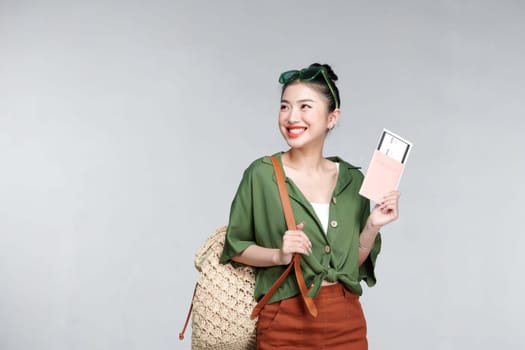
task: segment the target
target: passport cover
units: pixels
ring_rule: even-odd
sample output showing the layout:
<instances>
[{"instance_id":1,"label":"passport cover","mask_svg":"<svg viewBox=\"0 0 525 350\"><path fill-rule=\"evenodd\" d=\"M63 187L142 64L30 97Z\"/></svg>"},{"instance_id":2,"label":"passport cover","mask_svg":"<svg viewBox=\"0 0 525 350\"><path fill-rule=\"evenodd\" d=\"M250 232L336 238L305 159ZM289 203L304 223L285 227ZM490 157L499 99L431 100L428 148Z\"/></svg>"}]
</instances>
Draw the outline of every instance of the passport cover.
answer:
<instances>
[{"instance_id":1,"label":"passport cover","mask_svg":"<svg viewBox=\"0 0 525 350\"><path fill-rule=\"evenodd\" d=\"M372 157L363 182L359 192L359 194L377 203L390 191L397 190L400 179L404 168L404 164L386 155L379 150L375 150Z\"/></svg>"},{"instance_id":2,"label":"passport cover","mask_svg":"<svg viewBox=\"0 0 525 350\"><path fill-rule=\"evenodd\" d=\"M397 189L409 154L412 148L412 143L387 129L383 129L379 139L378 145L372 157L359 193L363 196L377 203L379 203L386 194Z\"/></svg>"}]
</instances>

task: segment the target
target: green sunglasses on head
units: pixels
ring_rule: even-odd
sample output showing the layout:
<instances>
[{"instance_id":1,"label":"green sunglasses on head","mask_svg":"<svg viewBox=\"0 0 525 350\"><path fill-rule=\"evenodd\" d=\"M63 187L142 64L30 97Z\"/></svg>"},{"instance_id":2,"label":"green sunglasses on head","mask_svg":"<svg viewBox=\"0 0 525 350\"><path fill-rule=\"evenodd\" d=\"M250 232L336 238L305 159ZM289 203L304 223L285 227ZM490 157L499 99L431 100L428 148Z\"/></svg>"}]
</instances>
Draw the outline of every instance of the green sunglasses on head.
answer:
<instances>
[{"instance_id":1,"label":"green sunglasses on head","mask_svg":"<svg viewBox=\"0 0 525 350\"><path fill-rule=\"evenodd\" d=\"M279 78L279 83L283 84L287 84L297 79L305 82L309 82L313 80L321 74L323 77L334 99L335 103L335 108L338 109L339 107L339 101L336 95L331 82L327 75L326 68L318 66L316 67L310 67L299 70L290 70L282 73Z\"/></svg>"}]
</instances>

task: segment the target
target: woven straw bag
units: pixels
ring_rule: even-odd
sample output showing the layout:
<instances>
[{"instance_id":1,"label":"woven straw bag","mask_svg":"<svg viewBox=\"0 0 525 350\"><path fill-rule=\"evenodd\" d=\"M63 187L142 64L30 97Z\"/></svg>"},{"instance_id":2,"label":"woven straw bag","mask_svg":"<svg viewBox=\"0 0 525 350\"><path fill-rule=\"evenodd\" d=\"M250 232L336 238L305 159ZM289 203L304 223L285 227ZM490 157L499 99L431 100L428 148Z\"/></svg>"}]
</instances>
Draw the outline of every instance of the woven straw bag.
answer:
<instances>
[{"instance_id":1,"label":"woven straw bag","mask_svg":"<svg viewBox=\"0 0 525 350\"><path fill-rule=\"evenodd\" d=\"M222 252L225 238L226 225L217 229L204 243L196 253L195 266L200 273L197 283L193 300L192 321L192 350L204 349L211 350L247 350L256 348L256 320L250 319L250 314L255 306L254 292L255 278L253 269L249 267L234 268L231 264L220 265L219 258Z\"/></svg>"}]
</instances>

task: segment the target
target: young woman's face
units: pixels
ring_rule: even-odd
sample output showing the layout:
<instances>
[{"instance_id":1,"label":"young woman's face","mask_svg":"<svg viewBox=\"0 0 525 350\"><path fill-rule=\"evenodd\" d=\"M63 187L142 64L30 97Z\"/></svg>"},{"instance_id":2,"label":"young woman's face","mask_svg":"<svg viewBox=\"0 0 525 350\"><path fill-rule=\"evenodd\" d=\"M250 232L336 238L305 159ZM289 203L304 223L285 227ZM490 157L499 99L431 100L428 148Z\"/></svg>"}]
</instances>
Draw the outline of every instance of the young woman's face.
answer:
<instances>
[{"instance_id":1,"label":"young woman's face","mask_svg":"<svg viewBox=\"0 0 525 350\"><path fill-rule=\"evenodd\" d=\"M336 123L338 115L338 110L329 112L326 98L316 90L308 85L303 83L296 83L286 87L282 96L279 117L279 127L282 134L289 146L295 148L300 148L309 145L318 145L322 146L328 129L332 128Z\"/></svg>"}]
</instances>

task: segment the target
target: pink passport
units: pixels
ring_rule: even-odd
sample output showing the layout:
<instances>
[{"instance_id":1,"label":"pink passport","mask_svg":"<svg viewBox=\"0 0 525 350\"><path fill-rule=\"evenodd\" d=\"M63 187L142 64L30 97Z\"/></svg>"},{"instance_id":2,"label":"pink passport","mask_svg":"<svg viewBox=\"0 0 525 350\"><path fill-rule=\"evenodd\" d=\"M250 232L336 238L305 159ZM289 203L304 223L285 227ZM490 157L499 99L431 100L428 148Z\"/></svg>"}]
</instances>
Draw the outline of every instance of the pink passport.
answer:
<instances>
[{"instance_id":1,"label":"pink passport","mask_svg":"<svg viewBox=\"0 0 525 350\"><path fill-rule=\"evenodd\" d=\"M359 193L363 196L377 203L381 201L386 194L397 189L402 174L413 143L386 129L382 130L377 148L374 152L368 168L366 175Z\"/></svg>"},{"instance_id":2,"label":"pink passport","mask_svg":"<svg viewBox=\"0 0 525 350\"><path fill-rule=\"evenodd\" d=\"M375 150L372 157L359 193L363 196L377 203L388 193L394 190L397 190L400 179L404 168L404 164L386 155L379 150Z\"/></svg>"}]
</instances>

